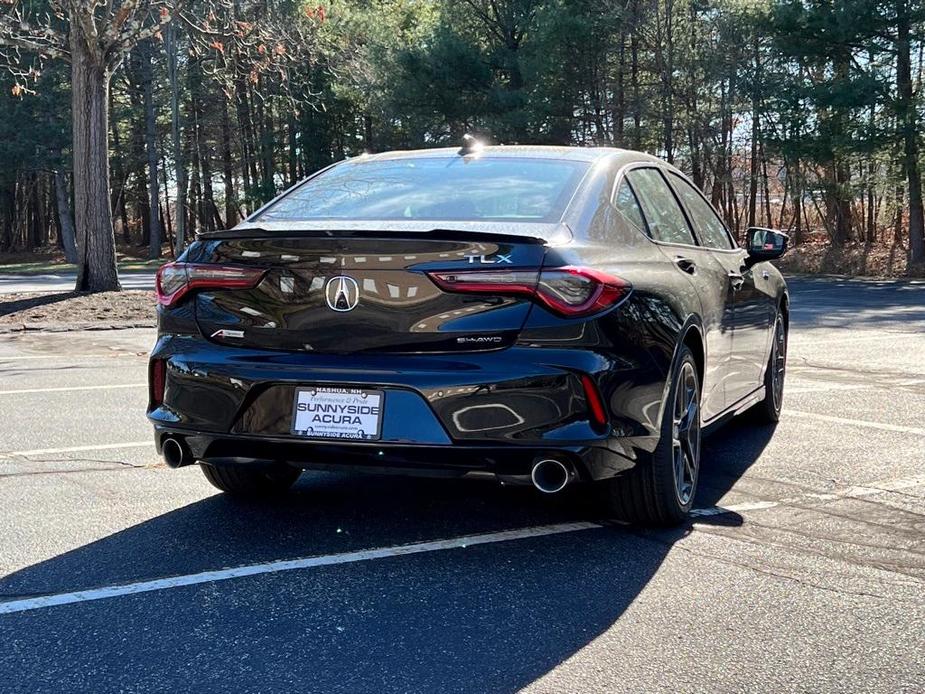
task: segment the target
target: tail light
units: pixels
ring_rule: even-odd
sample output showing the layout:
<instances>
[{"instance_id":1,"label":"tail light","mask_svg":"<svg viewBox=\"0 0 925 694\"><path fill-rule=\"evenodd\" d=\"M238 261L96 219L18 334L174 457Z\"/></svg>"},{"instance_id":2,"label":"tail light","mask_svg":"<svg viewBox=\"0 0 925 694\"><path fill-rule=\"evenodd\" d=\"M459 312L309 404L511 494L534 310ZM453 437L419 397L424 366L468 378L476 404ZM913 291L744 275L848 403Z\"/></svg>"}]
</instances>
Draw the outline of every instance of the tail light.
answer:
<instances>
[{"instance_id":1,"label":"tail light","mask_svg":"<svg viewBox=\"0 0 925 694\"><path fill-rule=\"evenodd\" d=\"M223 289L252 288L259 283L267 270L260 268L177 262L172 262L161 266L156 275L156 290L158 303L168 307L177 304L188 292L199 289Z\"/></svg>"},{"instance_id":2,"label":"tail light","mask_svg":"<svg viewBox=\"0 0 925 694\"><path fill-rule=\"evenodd\" d=\"M630 284L621 279L590 268L568 266L541 270L433 272L428 275L442 290L450 292L525 296L563 317L578 317L591 315L617 304L628 295L631 289Z\"/></svg>"},{"instance_id":3,"label":"tail light","mask_svg":"<svg viewBox=\"0 0 925 694\"><path fill-rule=\"evenodd\" d=\"M151 406L154 407L163 404L166 379L166 361L163 359L151 359L149 366L149 397Z\"/></svg>"}]
</instances>

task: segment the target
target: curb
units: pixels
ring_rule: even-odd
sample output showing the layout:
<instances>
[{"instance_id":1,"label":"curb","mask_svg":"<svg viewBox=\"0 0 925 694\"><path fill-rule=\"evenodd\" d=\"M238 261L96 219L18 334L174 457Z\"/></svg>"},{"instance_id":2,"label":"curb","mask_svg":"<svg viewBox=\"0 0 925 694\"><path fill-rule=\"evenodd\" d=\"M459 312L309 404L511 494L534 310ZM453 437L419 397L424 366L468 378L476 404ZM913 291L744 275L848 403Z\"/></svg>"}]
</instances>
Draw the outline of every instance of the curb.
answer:
<instances>
[{"instance_id":1,"label":"curb","mask_svg":"<svg viewBox=\"0 0 925 694\"><path fill-rule=\"evenodd\" d=\"M82 323L66 324L44 323L27 323L11 326L0 326L0 334L8 334L28 332L56 332L89 331L120 330L138 328L154 328L158 325L156 321L137 321L133 322L103 323Z\"/></svg>"}]
</instances>

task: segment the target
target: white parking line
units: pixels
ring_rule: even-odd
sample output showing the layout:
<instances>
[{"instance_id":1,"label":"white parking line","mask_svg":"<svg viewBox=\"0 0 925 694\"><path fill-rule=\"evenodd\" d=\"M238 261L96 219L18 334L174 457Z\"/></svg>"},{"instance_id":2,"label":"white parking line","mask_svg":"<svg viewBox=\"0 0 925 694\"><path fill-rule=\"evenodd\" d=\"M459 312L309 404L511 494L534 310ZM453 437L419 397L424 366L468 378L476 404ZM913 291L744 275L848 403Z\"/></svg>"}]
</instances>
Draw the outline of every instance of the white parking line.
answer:
<instances>
[{"instance_id":1,"label":"white parking line","mask_svg":"<svg viewBox=\"0 0 925 694\"><path fill-rule=\"evenodd\" d=\"M925 428L913 427L866 420L861 420L801 411L786 409L784 415L817 420L831 423L870 428L901 433L906 433L921 436L925 436Z\"/></svg>"},{"instance_id":2,"label":"white parking line","mask_svg":"<svg viewBox=\"0 0 925 694\"><path fill-rule=\"evenodd\" d=\"M139 441L109 444L97 444L72 447L39 449L15 451L0 452L0 459L4 458L23 457L42 455L62 454L76 452L83 452L101 450L108 450L130 448L153 447L155 443L151 440Z\"/></svg>"},{"instance_id":3,"label":"white parking line","mask_svg":"<svg viewBox=\"0 0 925 694\"><path fill-rule=\"evenodd\" d=\"M820 381L815 381L820 385L806 385L788 386L785 392L788 394L797 394L818 393L840 391L838 392L860 390L874 388L880 388L879 384L859 384L853 385L829 383L824 384Z\"/></svg>"},{"instance_id":4,"label":"white parking line","mask_svg":"<svg viewBox=\"0 0 925 694\"><path fill-rule=\"evenodd\" d=\"M101 390L114 389L137 388L146 387L147 383L131 383L127 384L94 385L82 386L60 387L5 390L0 390L0 396L5 395L10 395L36 393L63 392L72 391Z\"/></svg>"},{"instance_id":5,"label":"white parking line","mask_svg":"<svg viewBox=\"0 0 925 694\"><path fill-rule=\"evenodd\" d=\"M0 614L10 614L64 605L105 599L258 575L352 563L453 549L462 549L472 546L547 536L606 527L595 522L574 522L497 532L343 553L269 562L91 589L0 602ZM830 493L808 493L776 501L755 501L723 507L696 508L690 513L693 518L716 516L734 512L754 511L817 501L825 502L848 498L858 498L925 485L925 475L917 477L880 481L865 485L855 485Z\"/></svg>"},{"instance_id":6,"label":"white parking line","mask_svg":"<svg viewBox=\"0 0 925 694\"><path fill-rule=\"evenodd\" d=\"M270 562L94 589L49 595L0 603L0 614L8 614L50 607L214 582L256 575L344 564L452 549L463 549L471 546L554 535L603 527L599 524L587 522L575 522L475 535L382 548L328 555Z\"/></svg>"},{"instance_id":7,"label":"white parking line","mask_svg":"<svg viewBox=\"0 0 925 694\"><path fill-rule=\"evenodd\" d=\"M922 338L924 334L917 332L882 331L874 335L859 336L855 334L848 337L834 337L830 336L824 339L810 335L804 336L792 336L789 346L794 349L822 346L828 349L844 344L871 342L891 342L897 339ZM831 328L831 332L835 332L848 329Z\"/></svg>"},{"instance_id":8,"label":"white parking line","mask_svg":"<svg viewBox=\"0 0 925 694\"><path fill-rule=\"evenodd\" d=\"M832 501L844 499L857 499L881 493L897 492L925 485L925 475L915 477L878 481L865 485L855 485L836 491L825 493L810 492L776 501L756 501L722 507L718 506L691 510L691 516L695 518L722 515L726 513L738 513L750 511L762 510L789 505L799 505L814 501Z\"/></svg>"}]
</instances>

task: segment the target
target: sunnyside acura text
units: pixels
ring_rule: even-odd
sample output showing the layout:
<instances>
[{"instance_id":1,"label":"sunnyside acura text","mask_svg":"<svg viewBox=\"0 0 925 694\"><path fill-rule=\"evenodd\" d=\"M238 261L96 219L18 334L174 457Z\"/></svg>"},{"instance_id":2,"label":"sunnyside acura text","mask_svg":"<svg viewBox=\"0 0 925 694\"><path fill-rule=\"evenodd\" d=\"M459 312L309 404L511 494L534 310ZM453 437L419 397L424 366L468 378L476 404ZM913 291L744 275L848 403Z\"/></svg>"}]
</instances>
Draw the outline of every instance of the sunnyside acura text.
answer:
<instances>
[{"instance_id":1,"label":"sunnyside acura text","mask_svg":"<svg viewBox=\"0 0 925 694\"><path fill-rule=\"evenodd\" d=\"M149 417L155 428L156 444L171 467L198 462L212 485L233 494L264 494L286 490L304 469L349 469L488 478L530 485L550 494L580 482L606 514L645 524L676 524L689 512L698 483L702 434L748 408L772 422L780 414L785 370L789 299L781 273L767 262L786 251L787 236L767 229L750 229L742 250L699 190L674 167L645 154L620 150L555 147L482 147L470 140L463 148L367 155L330 166L278 197L232 230L201 234L179 259L158 272L159 336L151 355Z\"/></svg>"}]
</instances>

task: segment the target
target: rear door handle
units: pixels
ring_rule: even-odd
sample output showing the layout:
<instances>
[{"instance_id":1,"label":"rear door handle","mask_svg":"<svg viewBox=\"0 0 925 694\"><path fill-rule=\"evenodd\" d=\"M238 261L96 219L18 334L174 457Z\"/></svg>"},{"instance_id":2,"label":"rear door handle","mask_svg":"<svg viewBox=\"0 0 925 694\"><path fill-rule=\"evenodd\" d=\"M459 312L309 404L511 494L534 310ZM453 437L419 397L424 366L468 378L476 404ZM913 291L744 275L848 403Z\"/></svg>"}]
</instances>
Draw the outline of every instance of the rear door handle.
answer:
<instances>
[{"instance_id":1,"label":"rear door handle","mask_svg":"<svg viewBox=\"0 0 925 694\"><path fill-rule=\"evenodd\" d=\"M696 273L696 264L694 260L690 258L682 256L676 256L674 263L683 271L692 275Z\"/></svg>"},{"instance_id":2,"label":"rear door handle","mask_svg":"<svg viewBox=\"0 0 925 694\"><path fill-rule=\"evenodd\" d=\"M733 271L728 271L728 277L732 286L736 290L741 289L745 282L745 277L740 273Z\"/></svg>"}]
</instances>

